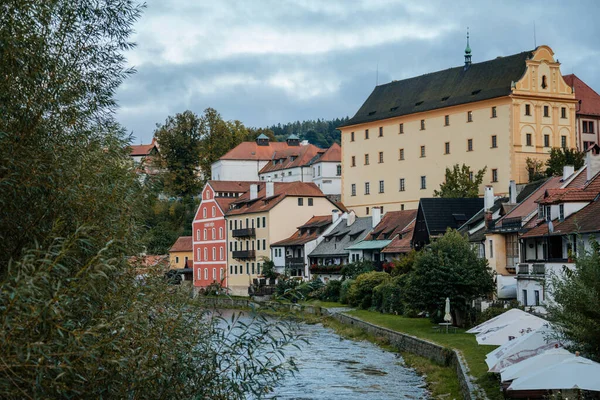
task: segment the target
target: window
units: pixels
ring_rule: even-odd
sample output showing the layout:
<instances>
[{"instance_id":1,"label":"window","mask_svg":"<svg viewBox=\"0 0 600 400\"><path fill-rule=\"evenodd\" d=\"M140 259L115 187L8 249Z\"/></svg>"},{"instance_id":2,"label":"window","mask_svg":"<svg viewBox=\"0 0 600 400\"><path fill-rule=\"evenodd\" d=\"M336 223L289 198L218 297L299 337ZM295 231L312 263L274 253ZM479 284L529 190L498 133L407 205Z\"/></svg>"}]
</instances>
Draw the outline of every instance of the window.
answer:
<instances>
[{"instance_id":1,"label":"window","mask_svg":"<svg viewBox=\"0 0 600 400\"><path fill-rule=\"evenodd\" d=\"M238 229L238 220L234 220L234 229Z\"/></svg>"},{"instance_id":2,"label":"window","mask_svg":"<svg viewBox=\"0 0 600 400\"><path fill-rule=\"evenodd\" d=\"M421 189L426 189L426 176L421 176Z\"/></svg>"},{"instance_id":3,"label":"window","mask_svg":"<svg viewBox=\"0 0 600 400\"><path fill-rule=\"evenodd\" d=\"M474 180L474 174L471 170L471 172L469 172L469 178L471 182Z\"/></svg>"},{"instance_id":4,"label":"window","mask_svg":"<svg viewBox=\"0 0 600 400\"><path fill-rule=\"evenodd\" d=\"M212 239L215 240L216 238L216 229L214 228L212 228Z\"/></svg>"},{"instance_id":5,"label":"window","mask_svg":"<svg viewBox=\"0 0 600 400\"><path fill-rule=\"evenodd\" d=\"M215 261L216 259L216 247L213 247L212 250L212 260Z\"/></svg>"},{"instance_id":6,"label":"window","mask_svg":"<svg viewBox=\"0 0 600 400\"><path fill-rule=\"evenodd\" d=\"M369 139L369 130L367 129L365 129L365 139Z\"/></svg>"},{"instance_id":7,"label":"window","mask_svg":"<svg viewBox=\"0 0 600 400\"><path fill-rule=\"evenodd\" d=\"M526 104L525 107L525 114L526 116L530 116L531 114L530 104Z\"/></svg>"},{"instance_id":8,"label":"window","mask_svg":"<svg viewBox=\"0 0 600 400\"><path fill-rule=\"evenodd\" d=\"M199 241L201 240L200 230L198 228L197 231L196 240Z\"/></svg>"},{"instance_id":9,"label":"window","mask_svg":"<svg viewBox=\"0 0 600 400\"><path fill-rule=\"evenodd\" d=\"M467 114L467 122L472 122L473 120L472 115L472 111L468 111Z\"/></svg>"},{"instance_id":10,"label":"window","mask_svg":"<svg viewBox=\"0 0 600 400\"><path fill-rule=\"evenodd\" d=\"M405 209L404 204L401 204L401 211L403 211Z\"/></svg>"},{"instance_id":11,"label":"window","mask_svg":"<svg viewBox=\"0 0 600 400\"><path fill-rule=\"evenodd\" d=\"M217 281L216 280L216 268L213 268L213 272L212 270L213 274L212 274L213 276L213 280Z\"/></svg>"},{"instance_id":12,"label":"window","mask_svg":"<svg viewBox=\"0 0 600 400\"><path fill-rule=\"evenodd\" d=\"M366 207L366 215L369 215L369 211L370 211L369 207Z\"/></svg>"},{"instance_id":13,"label":"window","mask_svg":"<svg viewBox=\"0 0 600 400\"><path fill-rule=\"evenodd\" d=\"M492 169L492 182L498 182L498 170L496 169Z\"/></svg>"},{"instance_id":14,"label":"window","mask_svg":"<svg viewBox=\"0 0 600 400\"><path fill-rule=\"evenodd\" d=\"M424 119L420 121L421 130L425 130L425 121Z\"/></svg>"},{"instance_id":15,"label":"window","mask_svg":"<svg viewBox=\"0 0 600 400\"><path fill-rule=\"evenodd\" d=\"M175 260L178 265L179 261L179 257L176 256L175 259Z\"/></svg>"},{"instance_id":16,"label":"window","mask_svg":"<svg viewBox=\"0 0 600 400\"><path fill-rule=\"evenodd\" d=\"M563 135L562 137L561 135L561 146L562 148L566 148L567 146L567 137Z\"/></svg>"},{"instance_id":17,"label":"window","mask_svg":"<svg viewBox=\"0 0 600 400\"><path fill-rule=\"evenodd\" d=\"M203 218L207 218L207 212L206 207L203 207Z\"/></svg>"},{"instance_id":18,"label":"window","mask_svg":"<svg viewBox=\"0 0 600 400\"><path fill-rule=\"evenodd\" d=\"M449 154L450 152L450 142L445 142L445 150L444 154Z\"/></svg>"},{"instance_id":19,"label":"window","mask_svg":"<svg viewBox=\"0 0 600 400\"><path fill-rule=\"evenodd\" d=\"M494 258L493 250L494 250L493 244L493 240L489 240L489 252L490 258Z\"/></svg>"},{"instance_id":20,"label":"window","mask_svg":"<svg viewBox=\"0 0 600 400\"><path fill-rule=\"evenodd\" d=\"M547 87L547 80L545 75L542 76L542 81L541 85L542 89L546 89Z\"/></svg>"},{"instance_id":21,"label":"window","mask_svg":"<svg viewBox=\"0 0 600 400\"><path fill-rule=\"evenodd\" d=\"M355 133L353 132L351 132L351 139L350 139L353 143L355 140Z\"/></svg>"},{"instance_id":22,"label":"window","mask_svg":"<svg viewBox=\"0 0 600 400\"><path fill-rule=\"evenodd\" d=\"M421 156L422 158L426 156L426 153L425 146L421 146L420 148L421 152Z\"/></svg>"},{"instance_id":23,"label":"window","mask_svg":"<svg viewBox=\"0 0 600 400\"><path fill-rule=\"evenodd\" d=\"M399 149L399 160L403 160L405 159L404 156L404 149Z\"/></svg>"},{"instance_id":24,"label":"window","mask_svg":"<svg viewBox=\"0 0 600 400\"><path fill-rule=\"evenodd\" d=\"M561 118L565 119L567 118L566 107L561 107Z\"/></svg>"},{"instance_id":25,"label":"window","mask_svg":"<svg viewBox=\"0 0 600 400\"><path fill-rule=\"evenodd\" d=\"M399 183L399 191L405 191L405 178L400 178Z\"/></svg>"},{"instance_id":26,"label":"window","mask_svg":"<svg viewBox=\"0 0 600 400\"><path fill-rule=\"evenodd\" d=\"M539 306L540 304L540 291L538 290L534 290L534 296L535 306Z\"/></svg>"},{"instance_id":27,"label":"window","mask_svg":"<svg viewBox=\"0 0 600 400\"><path fill-rule=\"evenodd\" d=\"M204 260L207 261L208 259L208 249L209 248L205 247L203 253L205 254L203 254L204 256Z\"/></svg>"},{"instance_id":28,"label":"window","mask_svg":"<svg viewBox=\"0 0 600 400\"><path fill-rule=\"evenodd\" d=\"M225 248L221 247L220 246L219 251L220 260L224 260L224 249Z\"/></svg>"},{"instance_id":29,"label":"window","mask_svg":"<svg viewBox=\"0 0 600 400\"><path fill-rule=\"evenodd\" d=\"M354 167L356 166L356 160L355 156L352 156L351 159L351 166Z\"/></svg>"},{"instance_id":30,"label":"window","mask_svg":"<svg viewBox=\"0 0 600 400\"><path fill-rule=\"evenodd\" d=\"M593 145L594 142L584 141L583 143L584 149L585 150L583 151L588 150L589 147Z\"/></svg>"},{"instance_id":31,"label":"window","mask_svg":"<svg viewBox=\"0 0 600 400\"><path fill-rule=\"evenodd\" d=\"M467 142L467 151L473 151L473 139L468 139Z\"/></svg>"},{"instance_id":32,"label":"window","mask_svg":"<svg viewBox=\"0 0 600 400\"><path fill-rule=\"evenodd\" d=\"M444 126L449 126L449 115L445 115L444 120Z\"/></svg>"},{"instance_id":33,"label":"window","mask_svg":"<svg viewBox=\"0 0 600 400\"><path fill-rule=\"evenodd\" d=\"M229 242L229 250L230 252L233 251L233 242Z\"/></svg>"},{"instance_id":34,"label":"window","mask_svg":"<svg viewBox=\"0 0 600 400\"><path fill-rule=\"evenodd\" d=\"M313 206L313 198L308 198L308 206Z\"/></svg>"},{"instance_id":35,"label":"window","mask_svg":"<svg viewBox=\"0 0 600 400\"><path fill-rule=\"evenodd\" d=\"M528 133L527 135L526 133L526 145L528 146L532 146L532 134Z\"/></svg>"},{"instance_id":36,"label":"window","mask_svg":"<svg viewBox=\"0 0 600 400\"><path fill-rule=\"evenodd\" d=\"M492 135L492 143L491 147L493 148L497 148L497 137L496 135Z\"/></svg>"},{"instance_id":37,"label":"window","mask_svg":"<svg viewBox=\"0 0 600 400\"><path fill-rule=\"evenodd\" d=\"M550 147L550 136L547 134L545 134L544 137L544 147Z\"/></svg>"},{"instance_id":38,"label":"window","mask_svg":"<svg viewBox=\"0 0 600 400\"><path fill-rule=\"evenodd\" d=\"M496 106L493 106L491 109L491 118L496 118L497 116L497 110Z\"/></svg>"},{"instance_id":39,"label":"window","mask_svg":"<svg viewBox=\"0 0 600 400\"><path fill-rule=\"evenodd\" d=\"M197 250L197 260L195 261L200 262L201 260L201 250L199 247Z\"/></svg>"},{"instance_id":40,"label":"window","mask_svg":"<svg viewBox=\"0 0 600 400\"><path fill-rule=\"evenodd\" d=\"M263 228L266 227L266 217L262 217L262 226Z\"/></svg>"},{"instance_id":41,"label":"window","mask_svg":"<svg viewBox=\"0 0 600 400\"><path fill-rule=\"evenodd\" d=\"M399 126L399 134L403 134L404 132L403 123L400 123Z\"/></svg>"},{"instance_id":42,"label":"window","mask_svg":"<svg viewBox=\"0 0 600 400\"><path fill-rule=\"evenodd\" d=\"M549 117L549 106L545 105L543 109L544 111L543 110L544 114L544 117Z\"/></svg>"},{"instance_id":43,"label":"window","mask_svg":"<svg viewBox=\"0 0 600 400\"><path fill-rule=\"evenodd\" d=\"M351 196L356 196L356 184L351 184Z\"/></svg>"},{"instance_id":44,"label":"window","mask_svg":"<svg viewBox=\"0 0 600 400\"><path fill-rule=\"evenodd\" d=\"M369 154L365 154L364 157L364 165L369 165Z\"/></svg>"},{"instance_id":45,"label":"window","mask_svg":"<svg viewBox=\"0 0 600 400\"><path fill-rule=\"evenodd\" d=\"M303 206L303 198L299 198L297 199L298 205L299 206Z\"/></svg>"},{"instance_id":46,"label":"window","mask_svg":"<svg viewBox=\"0 0 600 400\"><path fill-rule=\"evenodd\" d=\"M208 280L208 268L205 268L204 271L204 280Z\"/></svg>"},{"instance_id":47,"label":"window","mask_svg":"<svg viewBox=\"0 0 600 400\"><path fill-rule=\"evenodd\" d=\"M231 219L229 222L229 229L232 230L233 228L233 222Z\"/></svg>"},{"instance_id":48,"label":"window","mask_svg":"<svg viewBox=\"0 0 600 400\"><path fill-rule=\"evenodd\" d=\"M224 277L224 268L220 268L220 281L223 281Z\"/></svg>"},{"instance_id":49,"label":"window","mask_svg":"<svg viewBox=\"0 0 600 400\"><path fill-rule=\"evenodd\" d=\"M383 127L379 127L379 137L383 137Z\"/></svg>"},{"instance_id":50,"label":"window","mask_svg":"<svg viewBox=\"0 0 600 400\"><path fill-rule=\"evenodd\" d=\"M585 133L594 133L594 122L592 121L583 121L582 124L582 132Z\"/></svg>"},{"instance_id":51,"label":"window","mask_svg":"<svg viewBox=\"0 0 600 400\"><path fill-rule=\"evenodd\" d=\"M257 216L256 221L257 228L258 228L262 227L260 225L260 217L258 217Z\"/></svg>"},{"instance_id":52,"label":"window","mask_svg":"<svg viewBox=\"0 0 600 400\"><path fill-rule=\"evenodd\" d=\"M336 176L341 176L342 172L342 168L341 164L338 164L336 167Z\"/></svg>"},{"instance_id":53,"label":"window","mask_svg":"<svg viewBox=\"0 0 600 400\"><path fill-rule=\"evenodd\" d=\"M528 304L527 294L527 290L525 289L523 289L522 292L522 298L523 306L527 306Z\"/></svg>"},{"instance_id":54,"label":"window","mask_svg":"<svg viewBox=\"0 0 600 400\"><path fill-rule=\"evenodd\" d=\"M262 240L263 250L267 249L266 248L266 240L264 239Z\"/></svg>"},{"instance_id":55,"label":"window","mask_svg":"<svg viewBox=\"0 0 600 400\"><path fill-rule=\"evenodd\" d=\"M381 180L379 182L379 193L384 193L384 182L385 181Z\"/></svg>"},{"instance_id":56,"label":"window","mask_svg":"<svg viewBox=\"0 0 600 400\"><path fill-rule=\"evenodd\" d=\"M559 220L562 221L564 220L564 204L560 204L559 207Z\"/></svg>"},{"instance_id":57,"label":"window","mask_svg":"<svg viewBox=\"0 0 600 400\"><path fill-rule=\"evenodd\" d=\"M370 193L370 184L369 182L365 182L365 195L369 195Z\"/></svg>"},{"instance_id":58,"label":"window","mask_svg":"<svg viewBox=\"0 0 600 400\"><path fill-rule=\"evenodd\" d=\"M234 274L233 273L233 265L230 265L230 275Z\"/></svg>"},{"instance_id":59,"label":"window","mask_svg":"<svg viewBox=\"0 0 600 400\"><path fill-rule=\"evenodd\" d=\"M318 175L316 176L321 176L321 167L320 164L317 168L317 173Z\"/></svg>"},{"instance_id":60,"label":"window","mask_svg":"<svg viewBox=\"0 0 600 400\"><path fill-rule=\"evenodd\" d=\"M379 152L379 163L383 163L384 162L383 159L383 152Z\"/></svg>"},{"instance_id":61,"label":"window","mask_svg":"<svg viewBox=\"0 0 600 400\"><path fill-rule=\"evenodd\" d=\"M203 236L205 241L208 240L207 233L207 229L204 229L203 232Z\"/></svg>"}]
</instances>

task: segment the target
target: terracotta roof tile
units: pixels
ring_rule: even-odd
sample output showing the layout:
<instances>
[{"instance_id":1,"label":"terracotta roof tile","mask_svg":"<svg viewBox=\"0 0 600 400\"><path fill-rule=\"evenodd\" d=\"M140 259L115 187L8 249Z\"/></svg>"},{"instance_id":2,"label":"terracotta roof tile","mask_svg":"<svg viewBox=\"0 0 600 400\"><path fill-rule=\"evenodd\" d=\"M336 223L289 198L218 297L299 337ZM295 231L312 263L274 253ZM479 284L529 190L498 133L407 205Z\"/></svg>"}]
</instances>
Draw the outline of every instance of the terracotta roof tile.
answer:
<instances>
[{"instance_id":1,"label":"terracotta roof tile","mask_svg":"<svg viewBox=\"0 0 600 400\"><path fill-rule=\"evenodd\" d=\"M250 142L242 142L219 159L222 160L262 160L264 161L271 160L274 152L284 150L290 147L286 142L271 142L267 145L259 145L254 141Z\"/></svg>"},{"instance_id":2,"label":"terracotta roof tile","mask_svg":"<svg viewBox=\"0 0 600 400\"><path fill-rule=\"evenodd\" d=\"M313 163L324 162L341 162L341 147L338 143L333 143L325 152L321 157L314 161L313 162Z\"/></svg>"},{"instance_id":3,"label":"terracotta roof tile","mask_svg":"<svg viewBox=\"0 0 600 400\"><path fill-rule=\"evenodd\" d=\"M311 144L302 146L289 146L288 148L281 150L276 150L272 156L272 160L268 163L260 170L260 174L296 167L308 166L311 160L320 153L325 151Z\"/></svg>"},{"instance_id":4,"label":"terracotta roof tile","mask_svg":"<svg viewBox=\"0 0 600 400\"><path fill-rule=\"evenodd\" d=\"M600 218L597 217L600 215L600 201L594 201L579 211L572 214L560 223L557 219L553 221L554 233L549 233L547 222L543 222L523 235L524 238L529 237L552 236L580 233L591 233L600 231Z\"/></svg>"},{"instance_id":5,"label":"terracotta roof tile","mask_svg":"<svg viewBox=\"0 0 600 400\"><path fill-rule=\"evenodd\" d=\"M413 220L402 235L394 238L391 243L382 250L382 253L405 253L410 252L412 248L411 243L414 231L416 220Z\"/></svg>"},{"instance_id":6,"label":"terracotta roof tile","mask_svg":"<svg viewBox=\"0 0 600 400\"><path fill-rule=\"evenodd\" d=\"M261 182L256 181L255 182L249 181L227 181L213 180L209 180L208 183L213 189L216 192L242 193L243 193L249 190L251 184L257 184Z\"/></svg>"},{"instance_id":7,"label":"terracotta roof tile","mask_svg":"<svg viewBox=\"0 0 600 400\"><path fill-rule=\"evenodd\" d=\"M374 229L370 236L369 234L368 240L380 240L391 239L395 236L405 231L410 224L416 219L417 211L416 209L414 210L392 211L385 214L379 224Z\"/></svg>"},{"instance_id":8,"label":"terracotta roof tile","mask_svg":"<svg viewBox=\"0 0 600 400\"><path fill-rule=\"evenodd\" d=\"M600 116L600 95L597 93L574 74L564 75L563 78L567 84L575 89L575 95L576 99L581 101L581 104L576 114Z\"/></svg>"},{"instance_id":9,"label":"terracotta roof tile","mask_svg":"<svg viewBox=\"0 0 600 400\"><path fill-rule=\"evenodd\" d=\"M330 214L329 216L315 216L313 217L303 225L292 235L290 237L272 244L271 247L276 246L280 246L303 245L313 240L316 240L322 233L332 222L332 218Z\"/></svg>"},{"instance_id":10,"label":"terracotta roof tile","mask_svg":"<svg viewBox=\"0 0 600 400\"><path fill-rule=\"evenodd\" d=\"M171 246L170 252L177 252L184 251L189 252L193 251L193 245L192 236L180 236L176 241L172 247Z\"/></svg>"},{"instance_id":11,"label":"terracotta roof tile","mask_svg":"<svg viewBox=\"0 0 600 400\"><path fill-rule=\"evenodd\" d=\"M153 138L152 143L148 144L132 145L128 146L131 148L130 155L131 156L144 156L149 155L152 151L154 149L158 150L158 147L155 140Z\"/></svg>"}]
</instances>

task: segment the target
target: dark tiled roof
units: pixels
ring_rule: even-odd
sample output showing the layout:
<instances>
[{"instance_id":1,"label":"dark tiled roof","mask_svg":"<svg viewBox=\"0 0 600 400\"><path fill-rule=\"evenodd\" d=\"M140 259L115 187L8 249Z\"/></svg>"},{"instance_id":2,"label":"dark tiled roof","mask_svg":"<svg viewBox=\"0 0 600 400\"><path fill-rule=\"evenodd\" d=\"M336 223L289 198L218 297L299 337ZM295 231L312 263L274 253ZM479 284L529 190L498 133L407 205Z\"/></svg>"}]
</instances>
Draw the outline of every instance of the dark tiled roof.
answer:
<instances>
[{"instance_id":1,"label":"dark tiled roof","mask_svg":"<svg viewBox=\"0 0 600 400\"><path fill-rule=\"evenodd\" d=\"M521 203L521 202L534 192L543 184L547 181L548 178L543 178L545 179L540 179L536 181L526 184L518 194L516 200L517 204Z\"/></svg>"},{"instance_id":2,"label":"dark tiled roof","mask_svg":"<svg viewBox=\"0 0 600 400\"><path fill-rule=\"evenodd\" d=\"M462 225L483 208L484 204L483 198L422 198L418 207L422 209L423 214L430 236L443 235L448 228L456 229Z\"/></svg>"},{"instance_id":3,"label":"dark tiled roof","mask_svg":"<svg viewBox=\"0 0 600 400\"><path fill-rule=\"evenodd\" d=\"M511 82L516 82L522 77L526 69L526 61L532 54L531 50L517 54L504 57L499 57L493 60L472 64L465 70L464 66L457 67L377 86L353 118L342 126L347 126L426 111L504 96L511 94Z\"/></svg>"},{"instance_id":4,"label":"dark tiled roof","mask_svg":"<svg viewBox=\"0 0 600 400\"><path fill-rule=\"evenodd\" d=\"M192 238L192 236L183 236L178 238L170 250L170 252L179 252L184 251L189 252L193 251Z\"/></svg>"},{"instance_id":5,"label":"dark tiled roof","mask_svg":"<svg viewBox=\"0 0 600 400\"><path fill-rule=\"evenodd\" d=\"M371 232L372 226L372 217L361 217L355 219L354 223L348 227L346 220L342 220L309 255L309 257L323 257L346 256L350 253L345 248L361 241ZM352 236L356 236L353 241Z\"/></svg>"}]
</instances>

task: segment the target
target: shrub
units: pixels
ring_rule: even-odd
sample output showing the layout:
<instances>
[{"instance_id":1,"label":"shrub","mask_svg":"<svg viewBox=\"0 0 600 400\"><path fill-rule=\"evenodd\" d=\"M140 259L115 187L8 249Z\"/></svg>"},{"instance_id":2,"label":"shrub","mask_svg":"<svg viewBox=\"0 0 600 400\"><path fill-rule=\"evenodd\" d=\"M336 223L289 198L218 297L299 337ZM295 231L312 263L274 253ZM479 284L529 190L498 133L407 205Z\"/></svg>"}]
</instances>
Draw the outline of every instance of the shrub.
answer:
<instances>
[{"instance_id":1,"label":"shrub","mask_svg":"<svg viewBox=\"0 0 600 400\"><path fill-rule=\"evenodd\" d=\"M346 279L348 280L344 280L341 284L339 301L344 304L348 304L348 293L354 281L353 279Z\"/></svg>"},{"instance_id":2,"label":"shrub","mask_svg":"<svg viewBox=\"0 0 600 400\"><path fill-rule=\"evenodd\" d=\"M373 293L373 289L380 284L388 282L390 278L389 274L382 272L378 272L372 271L359 275L355 280L351 286L348 293L348 303L352 306L360 306L360 308L367 309L371 307Z\"/></svg>"},{"instance_id":3,"label":"shrub","mask_svg":"<svg viewBox=\"0 0 600 400\"><path fill-rule=\"evenodd\" d=\"M349 263L342 267L341 271L345 279L354 279L361 274L374 270L373 262L365 260L361 260L353 263Z\"/></svg>"},{"instance_id":4,"label":"shrub","mask_svg":"<svg viewBox=\"0 0 600 400\"><path fill-rule=\"evenodd\" d=\"M321 287L309 294L309 298L313 298L318 299L324 301L331 301L335 302L339 301L340 296L340 292L342 281L338 280L329 280L325 285Z\"/></svg>"},{"instance_id":5,"label":"shrub","mask_svg":"<svg viewBox=\"0 0 600 400\"><path fill-rule=\"evenodd\" d=\"M378 311L385 313L400 314L404 314L404 287L406 279L402 276L391 279L391 281L380 284L373 289L372 306Z\"/></svg>"}]
</instances>

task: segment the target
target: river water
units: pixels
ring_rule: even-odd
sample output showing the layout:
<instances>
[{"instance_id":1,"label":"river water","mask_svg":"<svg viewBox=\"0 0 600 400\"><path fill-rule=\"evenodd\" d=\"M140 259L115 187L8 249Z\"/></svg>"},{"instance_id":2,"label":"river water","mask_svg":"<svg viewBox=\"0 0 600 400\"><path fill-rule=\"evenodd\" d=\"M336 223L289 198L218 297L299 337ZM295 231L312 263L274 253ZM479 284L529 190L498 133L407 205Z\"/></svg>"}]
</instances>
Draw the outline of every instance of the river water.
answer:
<instances>
[{"instance_id":1,"label":"river water","mask_svg":"<svg viewBox=\"0 0 600 400\"><path fill-rule=\"evenodd\" d=\"M376 400L399 399L424 399L428 397L424 379L413 370L406 367L401 357L397 354L386 351L367 341L355 341L344 339L332 330L324 327L320 324L312 325L301 323L300 330L305 336L309 343L299 343L300 350L291 347L286 350L286 357L294 357L299 370L293 375L288 375L269 398L276 399L328 400L333 399L371 399Z\"/></svg>"}]
</instances>

